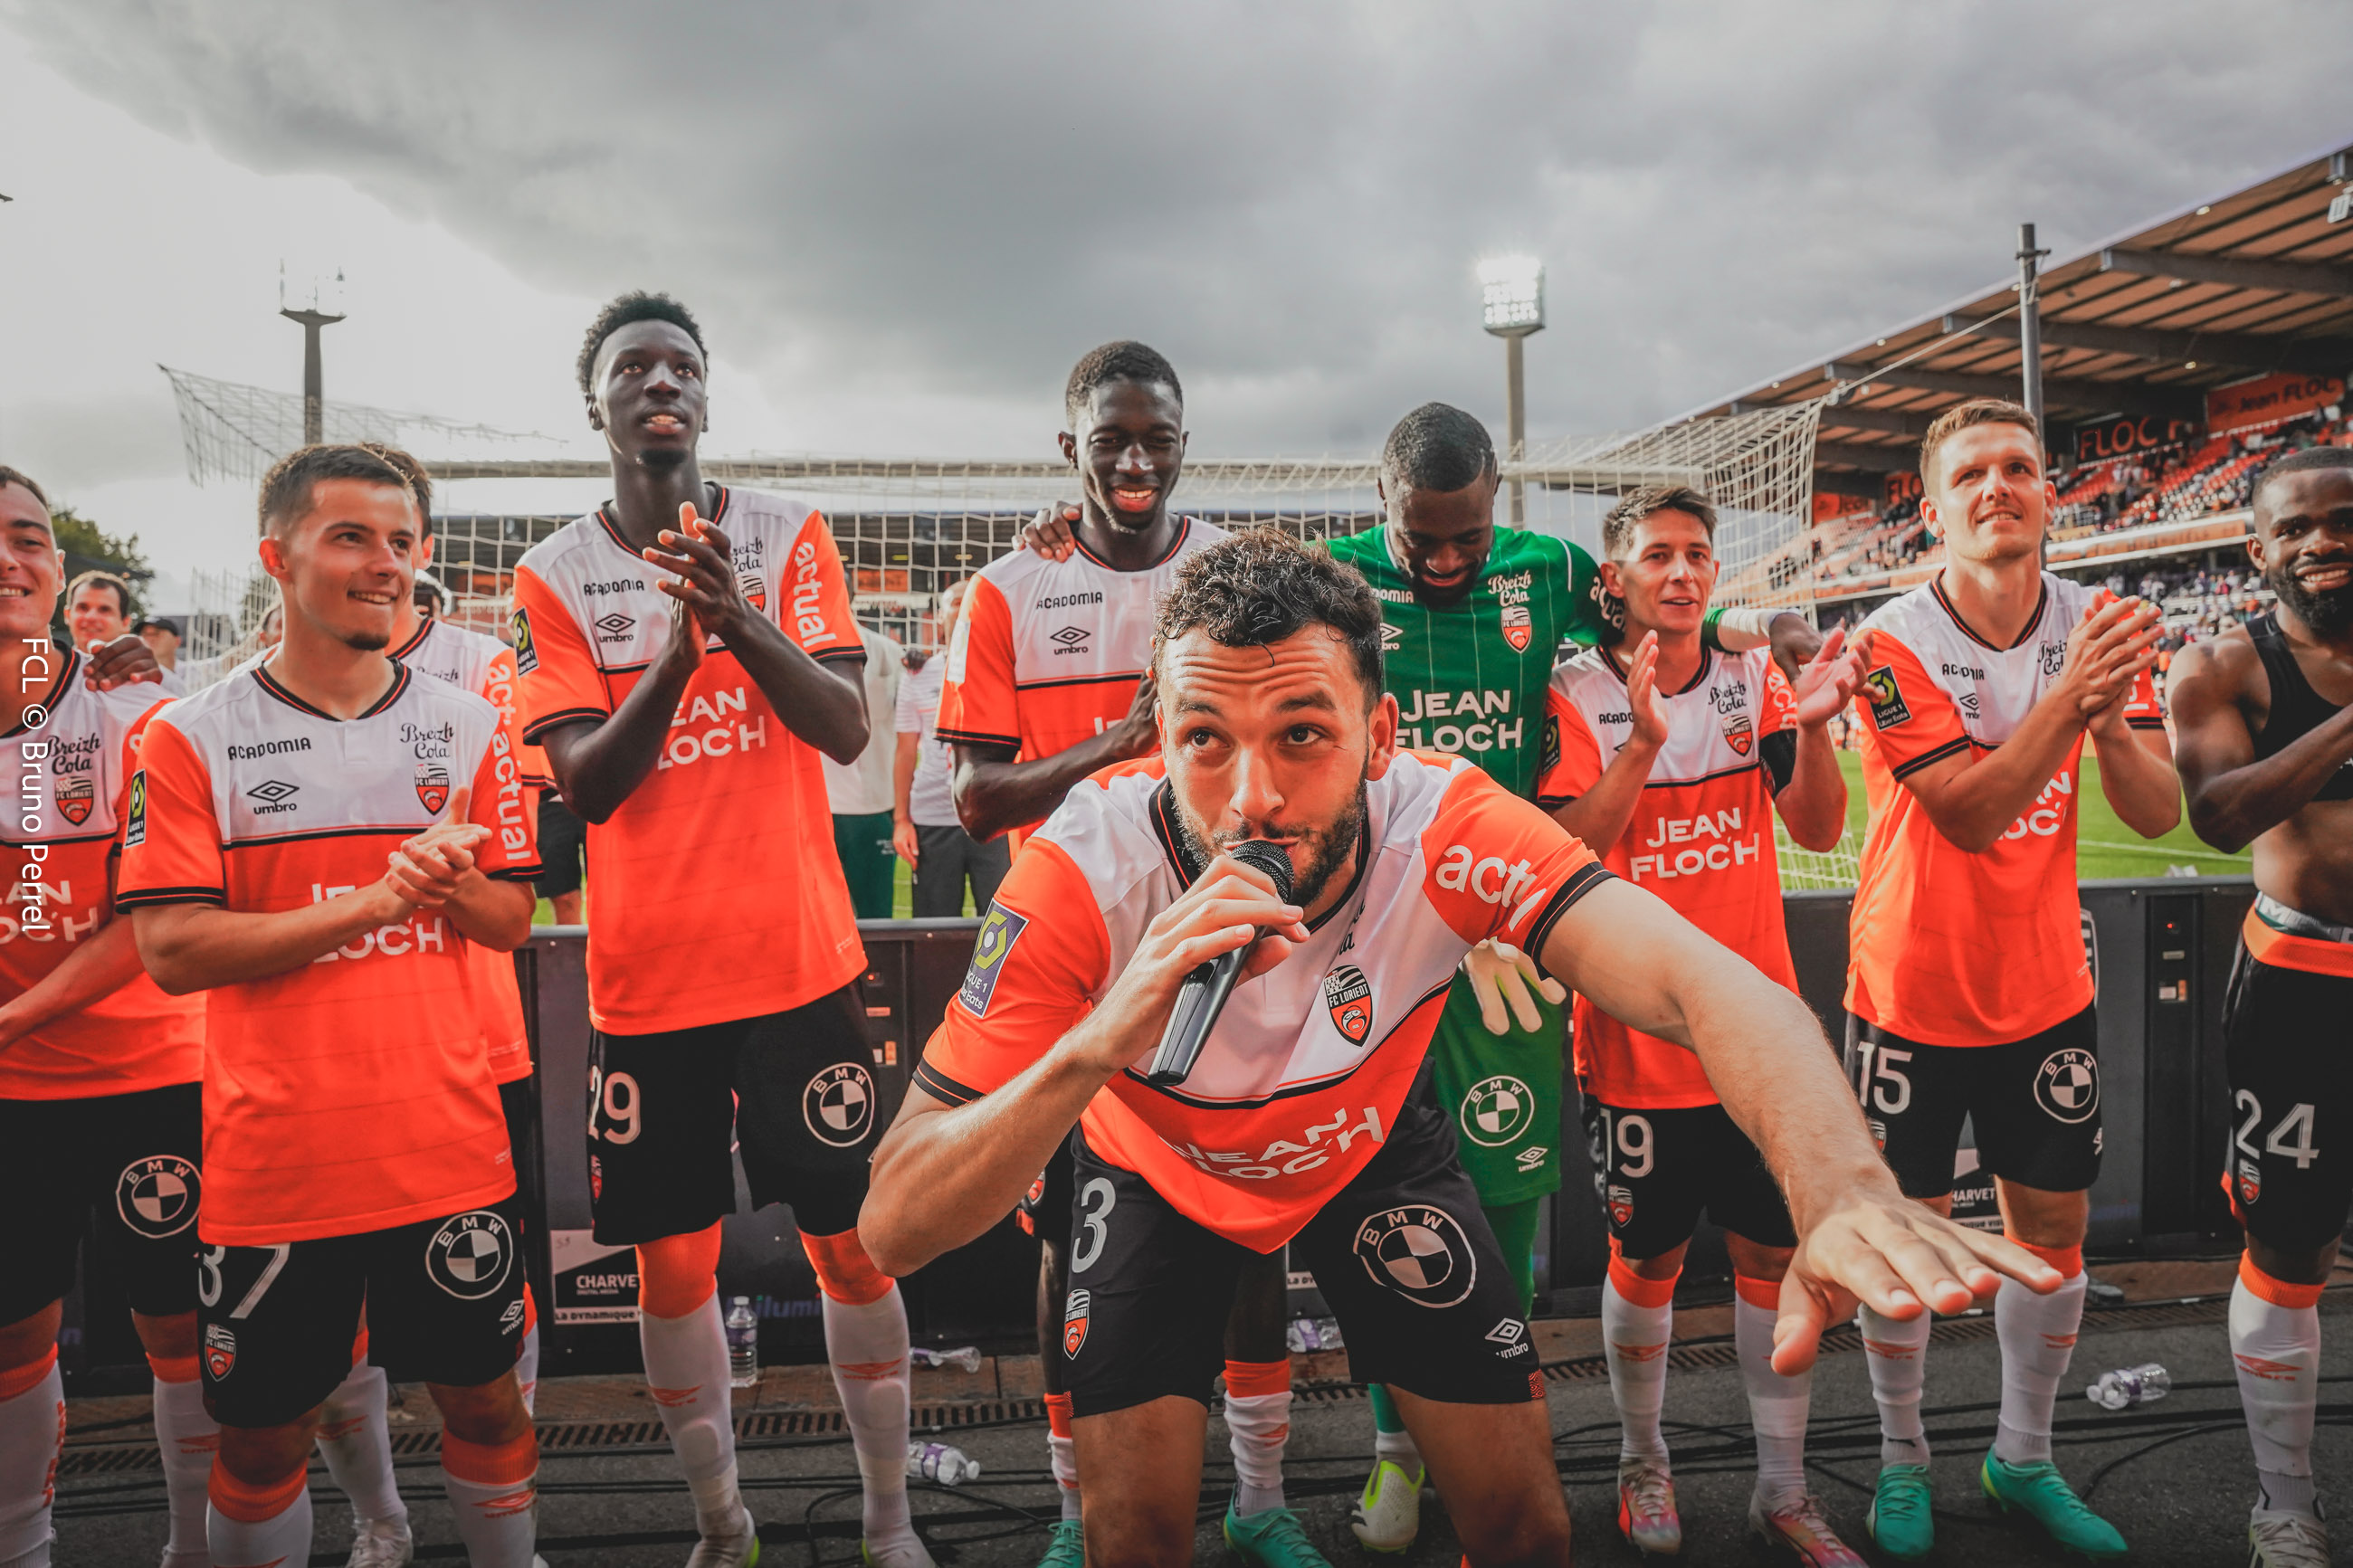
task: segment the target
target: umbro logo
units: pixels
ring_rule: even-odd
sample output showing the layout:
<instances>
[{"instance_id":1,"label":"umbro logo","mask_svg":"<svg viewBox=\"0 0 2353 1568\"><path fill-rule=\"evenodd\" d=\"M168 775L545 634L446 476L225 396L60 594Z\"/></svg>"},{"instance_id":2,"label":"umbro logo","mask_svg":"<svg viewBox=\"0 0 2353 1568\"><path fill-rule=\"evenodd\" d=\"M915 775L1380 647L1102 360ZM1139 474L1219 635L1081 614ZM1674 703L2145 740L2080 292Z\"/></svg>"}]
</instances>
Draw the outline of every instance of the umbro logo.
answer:
<instances>
[{"instance_id":1,"label":"umbro logo","mask_svg":"<svg viewBox=\"0 0 2353 1568\"><path fill-rule=\"evenodd\" d=\"M1092 635L1091 629L1071 626L1067 626L1049 635L1049 640L1060 645L1055 651L1058 655L1083 651L1083 646Z\"/></svg>"},{"instance_id":2,"label":"umbro logo","mask_svg":"<svg viewBox=\"0 0 2353 1568\"><path fill-rule=\"evenodd\" d=\"M618 640L635 628L635 617L619 611L609 612L594 622L594 626L604 637L605 640Z\"/></svg>"},{"instance_id":3,"label":"umbro logo","mask_svg":"<svg viewBox=\"0 0 2353 1568\"><path fill-rule=\"evenodd\" d=\"M1525 1325L1516 1319L1508 1318L1501 1321L1482 1336L1486 1340L1504 1345L1515 1344L1523 1339L1527 1331Z\"/></svg>"},{"instance_id":4,"label":"umbro logo","mask_svg":"<svg viewBox=\"0 0 2353 1568\"><path fill-rule=\"evenodd\" d=\"M290 812L298 808L290 798L298 793L299 786L278 780L269 780L250 788L246 792L249 799L258 803L249 809L257 816Z\"/></svg>"}]
</instances>

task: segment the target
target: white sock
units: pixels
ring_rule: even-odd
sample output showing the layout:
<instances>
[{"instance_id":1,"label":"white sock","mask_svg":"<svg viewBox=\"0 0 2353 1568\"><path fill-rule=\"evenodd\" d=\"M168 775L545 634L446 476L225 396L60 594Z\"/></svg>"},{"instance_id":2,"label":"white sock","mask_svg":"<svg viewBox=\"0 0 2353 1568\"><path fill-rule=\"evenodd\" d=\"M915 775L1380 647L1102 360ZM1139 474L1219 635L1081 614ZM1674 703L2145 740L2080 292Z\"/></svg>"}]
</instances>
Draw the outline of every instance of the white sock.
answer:
<instances>
[{"instance_id":1,"label":"white sock","mask_svg":"<svg viewBox=\"0 0 2353 1568\"><path fill-rule=\"evenodd\" d=\"M1050 1471L1056 1482L1060 1500L1060 1517L1067 1521L1082 1518L1082 1495L1075 1455L1075 1442L1070 1429L1071 1419L1071 1396L1066 1394L1048 1394L1043 1398L1048 1409L1050 1461Z\"/></svg>"},{"instance_id":2,"label":"white sock","mask_svg":"<svg viewBox=\"0 0 2353 1568\"><path fill-rule=\"evenodd\" d=\"M407 1510L399 1497L389 1444L387 1377L381 1368L364 1359L353 1366L347 1375L322 1405L316 1444L331 1478L351 1501L356 1520L396 1521L406 1518Z\"/></svg>"},{"instance_id":3,"label":"white sock","mask_svg":"<svg viewBox=\"0 0 2353 1568\"><path fill-rule=\"evenodd\" d=\"M1804 1447L1810 1397L1811 1371L1788 1378L1775 1372L1770 1365L1777 1306L1764 1304L1761 1292L1755 1301L1745 1292L1735 1299L1735 1336L1757 1448L1757 1492L1768 1508L1781 1508L1798 1500L1805 1492ZM1758 1282L1739 1279L1738 1286L1753 1289Z\"/></svg>"},{"instance_id":4,"label":"white sock","mask_svg":"<svg viewBox=\"0 0 2353 1568\"><path fill-rule=\"evenodd\" d=\"M1376 1429L1374 1449L1377 1461L1386 1461L1395 1464L1409 1477L1424 1474L1424 1463L1412 1435L1408 1431L1390 1432Z\"/></svg>"},{"instance_id":5,"label":"white sock","mask_svg":"<svg viewBox=\"0 0 2353 1568\"><path fill-rule=\"evenodd\" d=\"M705 1537L728 1538L742 1533L744 1514L734 1459L728 1357L723 1318L715 1290L698 1309L680 1318L662 1318L641 1310L639 1323L643 1363L668 1435L695 1500L699 1529Z\"/></svg>"},{"instance_id":6,"label":"white sock","mask_svg":"<svg viewBox=\"0 0 2353 1568\"><path fill-rule=\"evenodd\" d=\"M912 1534L905 1469L910 1418L909 1342L903 1298L895 1281L884 1294L867 1303L852 1305L820 1291L826 1342L833 1376L853 1440L862 1483L862 1526L865 1542L875 1545Z\"/></svg>"},{"instance_id":7,"label":"white sock","mask_svg":"<svg viewBox=\"0 0 2353 1568\"><path fill-rule=\"evenodd\" d=\"M2051 1434L2059 1385L2067 1370L2080 1328L2089 1276L2079 1268L2054 1293L2042 1297L2014 1279L2004 1279L1995 1299L1995 1315L2001 1358L2003 1384L1994 1455L2006 1463L2019 1465L2049 1461L2052 1457Z\"/></svg>"},{"instance_id":8,"label":"white sock","mask_svg":"<svg viewBox=\"0 0 2353 1568\"><path fill-rule=\"evenodd\" d=\"M534 1320L524 1334L515 1367L522 1405L527 1415L535 1415L535 1396L539 1373L541 1351L540 1325Z\"/></svg>"},{"instance_id":9,"label":"white sock","mask_svg":"<svg viewBox=\"0 0 2353 1568\"><path fill-rule=\"evenodd\" d=\"M536 1468L527 1479L493 1485L471 1481L453 1476L444 1466L440 1476L471 1568L533 1568L535 1534Z\"/></svg>"},{"instance_id":10,"label":"white sock","mask_svg":"<svg viewBox=\"0 0 2353 1568\"><path fill-rule=\"evenodd\" d=\"M153 1383L153 1415L159 1450L165 1475L170 1521L165 1563L179 1558L201 1561L206 1553L207 1479L219 1443L219 1426L204 1408L200 1378L171 1383L157 1377Z\"/></svg>"},{"instance_id":11,"label":"white sock","mask_svg":"<svg viewBox=\"0 0 2353 1568\"><path fill-rule=\"evenodd\" d=\"M1621 1458L1651 1457L1664 1462L1669 1453L1661 1427L1672 1316L1671 1280L1657 1305L1645 1306L1629 1299L1620 1289L1620 1268L1614 1266L1601 1291L1601 1316L1611 1394L1621 1421Z\"/></svg>"},{"instance_id":12,"label":"white sock","mask_svg":"<svg viewBox=\"0 0 2353 1568\"><path fill-rule=\"evenodd\" d=\"M1285 1505L1282 1479L1282 1462L1289 1433L1293 1394L1287 1387L1279 1392L1238 1396L1229 1390L1223 1395L1223 1408L1229 1433L1229 1447L1237 1475L1234 1512L1246 1516Z\"/></svg>"},{"instance_id":13,"label":"white sock","mask_svg":"<svg viewBox=\"0 0 2353 1568\"><path fill-rule=\"evenodd\" d=\"M65 1417L61 1374L51 1353L46 1373L25 1391L0 1403L0 1563L26 1556L36 1563L46 1563L47 1544L53 1538L50 1519L56 1467L61 1451Z\"/></svg>"},{"instance_id":14,"label":"white sock","mask_svg":"<svg viewBox=\"0 0 2353 1568\"><path fill-rule=\"evenodd\" d=\"M1926 1354L1933 1324L1931 1315L1925 1310L1916 1318L1902 1321L1886 1318L1863 1306L1857 1315L1874 1399L1881 1417L1883 1465L1929 1463L1929 1450L1921 1415Z\"/></svg>"},{"instance_id":15,"label":"white sock","mask_svg":"<svg viewBox=\"0 0 2353 1568\"><path fill-rule=\"evenodd\" d=\"M2229 1304L2228 1327L2238 1383L2263 1491L2261 1508L2316 1514L2311 1457L2321 1333L2316 1305L2282 1306L2250 1289L2245 1277L2251 1266L2243 1264Z\"/></svg>"},{"instance_id":16,"label":"white sock","mask_svg":"<svg viewBox=\"0 0 2353 1568\"><path fill-rule=\"evenodd\" d=\"M224 1513L216 1504L208 1510L207 1538L212 1561L216 1568L278 1568L278 1564L308 1564L312 1542L313 1510L308 1487L297 1488L288 1504L273 1517L255 1521L241 1521Z\"/></svg>"}]
</instances>

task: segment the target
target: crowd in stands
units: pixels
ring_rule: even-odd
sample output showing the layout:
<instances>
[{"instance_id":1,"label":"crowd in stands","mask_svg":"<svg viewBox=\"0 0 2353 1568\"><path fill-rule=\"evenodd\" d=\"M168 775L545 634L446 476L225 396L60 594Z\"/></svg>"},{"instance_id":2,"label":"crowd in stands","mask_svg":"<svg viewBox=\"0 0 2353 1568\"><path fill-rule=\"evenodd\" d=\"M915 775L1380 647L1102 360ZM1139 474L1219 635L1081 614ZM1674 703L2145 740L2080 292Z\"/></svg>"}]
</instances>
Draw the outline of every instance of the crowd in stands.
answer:
<instances>
[{"instance_id":1,"label":"crowd in stands","mask_svg":"<svg viewBox=\"0 0 2353 1568\"><path fill-rule=\"evenodd\" d=\"M2316 412L2264 431L2244 432L2079 468L2062 480L2059 508L2053 518L2054 533L2062 538L2077 531L2103 531L2180 521L2226 511L2247 504L2256 472L2280 454L2323 442L2353 446L2353 419L2327 419Z\"/></svg>"}]
</instances>

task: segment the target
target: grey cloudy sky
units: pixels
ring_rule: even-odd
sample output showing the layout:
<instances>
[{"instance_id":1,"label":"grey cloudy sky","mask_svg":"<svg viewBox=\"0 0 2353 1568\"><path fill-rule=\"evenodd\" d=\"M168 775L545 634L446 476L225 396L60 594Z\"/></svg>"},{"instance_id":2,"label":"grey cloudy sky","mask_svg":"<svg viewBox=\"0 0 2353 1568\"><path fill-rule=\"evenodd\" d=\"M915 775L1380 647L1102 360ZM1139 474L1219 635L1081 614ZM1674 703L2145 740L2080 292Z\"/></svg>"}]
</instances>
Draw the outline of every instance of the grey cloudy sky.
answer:
<instances>
[{"instance_id":1,"label":"grey cloudy sky","mask_svg":"<svg viewBox=\"0 0 2353 1568\"><path fill-rule=\"evenodd\" d=\"M991 455L1042 449L1070 361L1103 337L1137 335L1167 351L1186 377L1197 453L1362 450L1408 405L1437 395L1500 419L1500 350L1476 329L1475 258L1525 247L1548 264L1553 323L1528 353L1532 434L1629 426L1676 412L2002 275L2020 218L2063 250L2352 134L2353 26L2338 0L2098 4L1565 4L807 5L316 6L269 1L0 0L14 102L0 109L2 268L45 300L0 306L62 358L45 394L17 379L0 395L0 437L94 489L139 480L162 507L177 458L155 362L291 386L290 329L269 320L277 255L330 249L353 276L353 321L333 335L334 395L573 436L570 354L594 301L628 286L668 288L700 310L721 360L714 447Z\"/></svg>"}]
</instances>

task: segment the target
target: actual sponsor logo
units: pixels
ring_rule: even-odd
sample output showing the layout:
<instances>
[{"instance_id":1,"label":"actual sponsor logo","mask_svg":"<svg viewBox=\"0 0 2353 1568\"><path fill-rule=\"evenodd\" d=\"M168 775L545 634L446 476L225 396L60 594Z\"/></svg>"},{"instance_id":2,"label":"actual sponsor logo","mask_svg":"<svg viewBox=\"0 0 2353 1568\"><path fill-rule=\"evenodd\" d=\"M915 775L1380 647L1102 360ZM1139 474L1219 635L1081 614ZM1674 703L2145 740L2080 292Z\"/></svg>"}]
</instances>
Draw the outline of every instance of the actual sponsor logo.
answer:
<instances>
[{"instance_id":1,"label":"actual sponsor logo","mask_svg":"<svg viewBox=\"0 0 2353 1568\"><path fill-rule=\"evenodd\" d=\"M2099 1086L2096 1058L2088 1051L2074 1047L2064 1047L2052 1052L2036 1071L2035 1092L2039 1105L2055 1120L2067 1123L2079 1123L2090 1118L2099 1108Z\"/></svg>"},{"instance_id":2,"label":"actual sponsor logo","mask_svg":"<svg viewBox=\"0 0 2353 1568\"><path fill-rule=\"evenodd\" d=\"M1863 679L1862 694L1869 704L1874 726L1883 730L1908 721L1911 716L1891 666L1883 665L1869 672Z\"/></svg>"},{"instance_id":3,"label":"actual sponsor logo","mask_svg":"<svg viewBox=\"0 0 2353 1568\"><path fill-rule=\"evenodd\" d=\"M452 1216L438 1228L425 1248L427 1276L447 1293L460 1300L480 1300L499 1290L513 1268L516 1250L512 1230L503 1216L491 1210L475 1210Z\"/></svg>"},{"instance_id":4,"label":"actual sponsor logo","mask_svg":"<svg viewBox=\"0 0 2353 1568\"><path fill-rule=\"evenodd\" d=\"M150 1239L163 1239L187 1230L198 1214L202 1186L201 1175L193 1163L176 1155L159 1154L131 1161L119 1174L115 1200L121 1219L132 1232Z\"/></svg>"},{"instance_id":5,"label":"actual sponsor logo","mask_svg":"<svg viewBox=\"0 0 2353 1568\"><path fill-rule=\"evenodd\" d=\"M255 816L290 812L297 809L297 804L290 798L298 793L299 786L280 780L268 780L247 790L245 795L255 804L248 809Z\"/></svg>"},{"instance_id":6,"label":"actual sponsor logo","mask_svg":"<svg viewBox=\"0 0 2353 1568\"><path fill-rule=\"evenodd\" d=\"M1322 995L1335 1026L1354 1044L1362 1044L1368 1037L1373 1020L1372 987L1362 971L1353 964L1343 964L1332 971L1323 982Z\"/></svg>"},{"instance_id":7,"label":"actual sponsor logo","mask_svg":"<svg viewBox=\"0 0 2353 1568\"><path fill-rule=\"evenodd\" d=\"M1532 626L1529 608L1525 603L1503 605L1500 613L1501 629L1505 642L1515 651L1524 651L1531 641Z\"/></svg>"},{"instance_id":8,"label":"actual sponsor logo","mask_svg":"<svg viewBox=\"0 0 2353 1568\"><path fill-rule=\"evenodd\" d=\"M873 1124L875 1097L873 1081L865 1068L852 1062L831 1065L815 1075L805 1087L803 1104L804 1121L818 1141L835 1147L848 1147L861 1142Z\"/></svg>"},{"instance_id":9,"label":"actual sponsor logo","mask_svg":"<svg viewBox=\"0 0 2353 1568\"><path fill-rule=\"evenodd\" d=\"M1750 719L1745 710L1725 717L1723 723L1723 731L1725 741L1736 753L1744 757L1749 755L1754 744L1754 733Z\"/></svg>"},{"instance_id":10,"label":"actual sponsor logo","mask_svg":"<svg viewBox=\"0 0 2353 1568\"><path fill-rule=\"evenodd\" d=\"M416 764L414 784L417 796L427 813L438 816L448 801L450 791L450 777L448 768L439 763L419 763Z\"/></svg>"},{"instance_id":11,"label":"actual sponsor logo","mask_svg":"<svg viewBox=\"0 0 2353 1568\"><path fill-rule=\"evenodd\" d=\"M537 667L535 646L527 612L518 607L511 617L512 640L518 673L535 673Z\"/></svg>"},{"instance_id":12,"label":"actual sponsor logo","mask_svg":"<svg viewBox=\"0 0 2353 1568\"><path fill-rule=\"evenodd\" d=\"M1535 1096L1524 1080L1510 1075L1493 1075L1470 1087L1459 1107L1459 1121L1464 1135L1482 1146L1497 1147L1510 1143L1527 1131L1535 1117Z\"/></svg>"},{"instance_id":13,"label":"actual sponsor logo","mask_svg":"<svg viewBox=\"0 0 2353 1568\"><path fill-rule=\"evenodd\" d=\"M90 818L95 804L94 780L85 775L67 779L57 786L55 800L60 813L70 825L80 826Z\"/></svg>"},{"instance_id":14,"label":"actual sponsor logo","mask_svg":"<svg viewBox=\"0 0 2353 1568\"><path fill-rule=\"evenodd\" d=\"M1437 1310L1464 1300L1476 1283L1476 1258L1464 1231L1450 1213L1432 1205L1407 1205L1375 1212L1360 1224L1352 1248L1371 1279L1420 1306Z\"/></svg>"},{"instance_id":15,"label":"actual sponsor logo","mask_svg":"<svg viewBox=\"0 0 2353 1568\"><path fill-rule=\"evenodd\" d=\"M203 1340L203 1351L206 1371L216 1383L225 1381L230 1373L237 1361L237 1348L235 1332L225 1324L214 1323L206 1326Z\"/></svg>"},{"instance_id":16,"label":"actual sponsor logo","mask_svg":"<svg viewBox=\"0 0 2353 1568\"><path fill-rule=\"evenodd\" d=\"M1607 1188L1606 1202L1609 1214L1612 1223L1621 1228L1630 1224L1634 1211L1634 1199L1630 1189L1623 1185L1612 1184Z\"/></svg>"},{"instance_id":17,"label":"actual sponsor logo","mask_svg":"<svg viewBox=\"0 0 2353 1568\"><path fill-rule=\"evenodd\" d=\"M976 940L973 955L956 998L976 1017L985 1016L1005 961L1029 923L1027 918L993 902Z\"/></svg>"},{"instance_id":18,"label":"actual sponsor logo","mask_svg":"<svg viewBox=\"0 0 2353 1568\"><path fill-rule=\"evenodd\" d=\"M1091 1315L1091 1291L1085 1289L1071 1289L1067 1292L1062 1340L1065 1357L1075 1357L1086 1341Z\"/></svg>"},{"instance_id":19,"label":"actual sponsor logo","mask_svg":"<svg viewBox=\"0 0 2353 1568\"><path fill-rule=\"evenodd\" d=\"M2236 1190L2238 1200L2242 1206L2253 1206L2258 1203L2262 1187L2260 1166L2254 1161L2242 1159L2238 1163Z\"/></svg>"}]
</instances>

